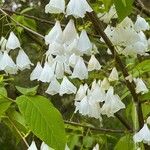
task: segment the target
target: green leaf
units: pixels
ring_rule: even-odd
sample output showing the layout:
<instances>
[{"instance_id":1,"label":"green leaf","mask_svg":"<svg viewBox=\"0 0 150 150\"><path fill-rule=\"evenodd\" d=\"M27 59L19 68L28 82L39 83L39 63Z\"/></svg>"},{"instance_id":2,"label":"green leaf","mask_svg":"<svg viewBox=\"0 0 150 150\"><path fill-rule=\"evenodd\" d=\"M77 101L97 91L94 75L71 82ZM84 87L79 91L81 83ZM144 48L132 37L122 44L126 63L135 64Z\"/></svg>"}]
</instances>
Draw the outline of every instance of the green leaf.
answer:
<instances>
[{"instance_id":1,"label":"green leaf","mask_svg":"<svg viewBox=\"0 0 150 150\"><path fill-rule=\"evenodd\" d=\"M4 87L0 87L0 98L3 97L1 98L6 97L7 97L7 91Z\"/></svg>"},{"instance_id":2,"label":"green leaf","mask_svg":"<svg viewBox=\"0 0 150 150\"><path fill-rule=\"evenodd\" d=\"M108 11L112 5L113 4L113 0L101 0L103 3L105 7L105 10Z\"/></svg>"},{"instance_id":3,"label":"green leaf","mask_svg":"<svg viewBox=\"0 0 150 150\"><path fill-rule=\"evenodd\" d=\"M7 99L7 91L4 87L0 86L0 117L4 114L7 109L8 109L12 102L11 99L10 101L8 97Z\"/></svg>"},{"instance_id":4,"label":"green leaf","mask_svg":"<svg viewBox=\"0 0 150 150\"><path fill-rule=\"evenodd\" d=\"M2 97L4 98L0 97L0 117L4 114L7 109L8 109L12 102L8 100L9 99Z\"/></svg>"},{"instance_id":5,"label":"green leaf","mask_svg":"<svg viewBox=\"0 0 150 150\"><path fill-rule=\"evenodd\" d=\"M27 124L32 132L43 141L56 150L64 150L66 142L65 130L63 120L61 115L57 109L53 107L53 106L47 98L40 96L33 96L35 97L27 96L23 95L23 96L18 97L16 102L17 102L19 109L23 115Z\"/></svg>"},{"instance_id":6,"label":"green leaf","mask_svg":"<svg viewBox=\"0 0 150 150\"><path fill-rule=\"evenodd\" d=\"M132 10L132 8L133 0L114 0L115 7L119 18L119 21L121 21L127 16L131 14Z\"/></svg>"},{"instance_id":7,"label":"green leaf","mask_svg":"<svg viewBox=\"0 0 150 150\"><path fill-rule=\"evenodd\" d=\"M126 135L120 138L120 139L116 145L114 149L115 150L134 150L135 149L133 141L132 136L128 134L129 135Z\"/></svg>"},{"instance_id":8,"label":"green leaf","mask_svg":"<svg viewBox=\"0 0 150 150\"><path fill-rule=\"evenodd\" d=\"M18 91L22 94L24 95L28 95L32 96L36 95L38 87L38 85L32 88L25 88L17 86L15 86Z\"/></svg>"},{"instance_id":9,"label":"green leaf","mask_svg":"<svg viewBox=\"0 0 150 150\"><path fill-rule=\"evenodd\" d=\"M144 74L142 73L150 72L150 60L144 60L144 61L140 63L136 66L134 68L132 72L133 72L133 76L136 76L134 77Z\"/></svg>"}]
</instances>

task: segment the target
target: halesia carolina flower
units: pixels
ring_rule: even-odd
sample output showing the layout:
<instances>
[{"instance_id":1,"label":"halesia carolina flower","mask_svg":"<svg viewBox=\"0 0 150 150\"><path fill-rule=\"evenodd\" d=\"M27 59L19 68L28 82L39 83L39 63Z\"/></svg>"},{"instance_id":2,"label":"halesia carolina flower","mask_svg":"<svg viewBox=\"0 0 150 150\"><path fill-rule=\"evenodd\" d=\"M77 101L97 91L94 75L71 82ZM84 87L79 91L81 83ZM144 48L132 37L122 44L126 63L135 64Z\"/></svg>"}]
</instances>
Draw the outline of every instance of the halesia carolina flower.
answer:
<instances>
[{"instance_id":1,"label":"halesia carolina flower","mask_svg":"<svg viewBox=\"0 0 150 150\"><path fill-rule=\"evenodd\" d=\"M49 147L46 143L42 142L40 149L41 150L55 150L53 148Z\"/></svg>"},{"instance_id":2,"label":"halesia carolina flower","mask_svg":"<svg viewBox=\"0 0 150 150\"><path fill-rule=\"evenodd\" d=\"M6 50L6 46L7 40L3 37L1 37L0 43L1 51L5 51Z\"/></svg>"},{"instance_id":3,"label":"halesia carolina flower","mask_svg":"<svg viewBox=\"0 0 150 150\"><path fill-rule=\"evenodd\" d=\"M31 145L29 146L28 150L38 150L36 146L35 141L32 141Z\"/></svg>"},{"instance_id":4,"label":"halesia carolina flower","mask_svg":"<svg viewBox=\"0 0 150 150\"><path fill-rule=\"evenodd\" d=\"M88 85L87 84L83 85L81 84L76 94L75 99L76 101L80 101L86 96L87 88L88 90Z\"/></svg>"},{"instance_id":5,"label":"halesia carolina flower","mask_svg":"<svg viewBox=\"0 0 150 150\"><path fill-rule=\"evenodd\" d=\"M105 96L106 98L105 92L100 86L97 82L95 87L91 92L91 98L92 100L97 102L101 102L105 101Z\"/></svg>"},{"instance_id":6,"label":"halesia carolina flower","mask_svg":"<svg viewBox=\"0 0 150 150\"><path fill-rule=\"evenodd\" d=\"M75 27L74 21L71 19L70 20L66 26L63 32L63 42L68 45L70 45L77 37L78 39L78 34Z\"/></svg>"},{"instance_id":7,"label":"halesia carolina flower","mask_svg":"<svg viewBox=\"0 0 150 150\"><path fill-rule=\"evenodd\" d=\"M7 41L6 45L6 49L15 49L20 47L20 43L19 40L13 32L10 32L10 34Z\"/></svg>"},{"instance_id":8,"label":"halesia carolina flower","mask_svg":"<svg viewBox=\"0 0 150 150\"><path fill-rule=\"evenodd\" d=\"M63 80L60 86L59 95L61 96L65 94L75 94L77 89L68 79L65 75L63 79Z\"/></svg>"},{"instance_id":9,"label":"halesia carolina flower","mask_svg":"<svg viewBox=\"0 0 150 150\"><path fill-rule=\"evenodd\" d=\"M45 7L45 13L54 13L55 14L60 13L64 13L65 9L65 0L50 0L50 1Z\"/></svg>"},{"instance_id":10,"label":"halesia carolina flower","mask_svg":"<svg viewBox=\"0 0 150 150\"><path fill-rule=\"evenodd\" d=\"M143 140L143 143L150 145L150 130L147 125L146 123L145 123L142 129L133 136L133 139L135 143L142 142Z\"/></svg>"},{"instance_id":11,"label":"halesia carolina flower","mask_svg":"<svg viewBox=\"0 0 150 150\"><path fill-rule=\"evenodd\" d=\"M75 66L78 61L79 58L81 58L73 53L70 57L69 60L69 65L74 68Z\"/></svg>"},{"instance_id":12,"label":"halesia carolina flower","mask_svg":"<svg viewBox=\"0 0 150 150\"><path fill-rule=\"evenodd\" d=\"M108 79L110 81L114 81L118 80L118 72L116 68L114 67L111 72Z\"/></svg>"},{"instance_id":13,"label":"halesia carolina flower","mask_svg":"<svg viewBox=\"0 0 150 150\"><path fill-rule=\"evenodd\" d=\"M103 22L107 24L111 22L111 18L112 19L118 18L118 16L114 5L112 5L109 11L110 12L103 13L99 13L98 15L99 19L103 21Z\"/></svg>"},{"instance_id":14,"label":"halesia carolina flower","mask_svg":"<svg viewBox=\"0 0 150 150\"><path fill-rule=\"evenodd\" d=\"M45 36L45 43L48 44L52 44L54 42L58 43L62 43L62 31L61 26L59 21L56 21L55 25L54 26L48 34L48 35Z\"/></svg>"},{"instance_id":15,"label":"halesia carolina flower","mask_svg":"<svg viewBox=\"0 0 150 150\"><path fill-rule=\"evenodd\" d=\"M62 79L64 76L64 64L59 62L56 62L55 70L55 74L57 79Z\"/></svg>"},{"instance_id":16,"label":"halesia carolina flower","mask_svg":"<svg viewBox=\"0 0 150 150\"><path fill-rule=\"evenodd\" d=\"M100 112L100 107L99 103L93 103L95 102L91 103L89 98L90 97L86 96L80 101L81 102L75 101L76 110L75 108L75 114L78 110L79 112L79 113L85 116L87 115L87 116L96 118L97 119L101 119Z\"/></svg>"},{"instance_id":17,"label":"halesia carolina flower","mask_svg":"<svg viewBox=\"0 0 150 150\"><path fill-rule=\"evenodd\" d=\"M146 123L150 125L150 116L149 116L146 121L148 122Z\"/></svg>"},{"instance_id":18,"label":"halesia carolina flower","mask_svg":"<svg viewBox=\"0 0 150 150\"><path fill-rule=\"evenodd\" d=\"M54 95L58 93L59 93L60 88L60 84L55 77L54 77L51 82L47 90L46 89L46 93L48 93L50 95Z\"/></svg>"},{"instance_id":19,"label":"halesia carolina flower","mask_svg":"<svg viewBox=\"0 0 150 150\"><path fill-rule=\"evenodd\" d=\"M91 43L86 31L84 30L82 30L82 31L79 38L77 48L81 54L90 54L90 53L92 49L92 43Z\"/></svg>"},{"instance_id":20,"label":"halesia carolina flower","mask_svg":"<svg viewBox=\"0 0 150 150\"><path fill-rule=\"evenodd\" d=\"M96 56L92 55L90 60L88 64L88 71L99 70L101 69L101 66L99 62L95 57Z\"/></svg>"},{"instance_id":21,"label":"halesia carolina flower","mask_svg":"<svg viewBox=\"0 0 150 150\"><path fill-rule=\"evenodd\" d=\"M44 67L42 70L42 71L38 80L44 82L50 82L54 76L54 71L48 62L45 62Z\"/></svg>"},{"instance_id":22,"label":"halesia carolina flower","mask_svg":"<svg viewBox=\"0 0 150 150\"><path fill-rule=\"evenodd\" d=\"M95 150L99 150L99 144L96 144L94 148L92 149Z\"/></svg>"},{"instance_id":23,"label":"halesia carolina flower","mask_svg":"<svg viewBox=\"0 0 150 150\"><path fill-rule=\"evenodd\" d=\"M85 65L84 61L82 57L81 56L78 60L77 64L75 66L71 77L74 78L78 78L82 80L83 79L87 79L88 77L88 71L86 66Z\"/></svg>"},{"instance_id":24,"label":"halesia carolina flower","mask_svg":"<svg viewBox=\"0 0 150 150\"><path fill-rule=\"evenodd\" d=\"M141 31L145 31L150 29L150 27L148 23L149 22L145 22L147 21L139 15L138 14L137 19L135 23L135 29L137 32Z\"/></svg>"},{"instance_id":25,"label":"halesia carolina flower","mask_svg":"<svg viewBox=\"0 0 150 150\"><path fill-rule=\"evenodd\" d=\"M148 92L149 91L145 84L141 78L136 78L138 79L134 79L136 86L136 92L137 94L140 93L144 94Z\"/></svg>"},{"instance_id":26,"label":"halesia carolina flower","mask_svg":"<svg viewBox=\"0 0 150 150\"><path fill-rule=\"evenodd\" d=\"M108 90L110 86L110 84L107 78L104 78L101 83L101 88L104 90Z\"/></svg>"},{"instance_id":27,"label":"halesia carolina flower","mask_svg":"<svg viewBox=\"0 0 150 150\"><path fill-rule=\"evenodd\" d=\"M10 56L9 56L7 51L6 50L3 54L3 55L0 61L0 70L3 70L7 73L12 74L16 74L18 70L16 65Z\"/></svg>"},{"instance_id":28,"label":"halesia carolina flower","mask_svg":"<svg viewBox=\"0 0 150 150\"><path fill-rule=\"evenodd\" d=\"M16 59L16 64L19 69L22 70L26 69L30 69L30 65L33 65L30 60L26 53L25 53L23 49L20 49L18 55Z\"/></svg>"},{"instance_id":29,"label":"halesia carolina flower","mask_svg":"<svg viewBox=\"0 0 150 150\"><path fill-rule=\"evenodd\" d=\"M33 71L32 72L30 76L30 80L32 81L38 79L39 79L41 73L43 68L42 67L40 63L41 62L37 62L37 64Z\"/></svg>"},{"instance_id":30,"label":"halesia carolina flower","mask_svg":"<svg viewBox=\"0 0 150 150\"><path fill-rule=\"evenodd\" d=\"M81 17L82 18L85 16L86 12L92 12L93 11L89 4L88 4L86 0L70 0L67 6L66 12L67 16L70 15L72 15L77 18Z\"/></svg>"},{"instance_id":31,"label":"halesia carolina flower","mask_svg":"<svg viewBox=\"0 0 150 150\"><path fill-rule=\"evenodd\" d=\"M125 108L125 106L123 102L121 101L119 96L118 95L114 95L114 91L113 87L110 87L106 94L105 102L102 107L101 113L107 115L109 117L114 116L114 113L118 112L119 110Z\"/></svg>"}]
</instances>

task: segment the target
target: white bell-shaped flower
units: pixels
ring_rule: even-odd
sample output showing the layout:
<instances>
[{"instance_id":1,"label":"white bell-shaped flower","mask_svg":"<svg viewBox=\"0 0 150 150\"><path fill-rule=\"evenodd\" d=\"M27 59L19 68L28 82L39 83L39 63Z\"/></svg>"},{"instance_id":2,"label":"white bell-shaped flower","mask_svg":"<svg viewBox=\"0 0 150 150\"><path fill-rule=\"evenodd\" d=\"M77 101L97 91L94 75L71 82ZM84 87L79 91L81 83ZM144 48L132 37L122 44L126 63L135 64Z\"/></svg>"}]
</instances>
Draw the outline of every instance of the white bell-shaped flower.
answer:
<instances>
[{"instance_id":1,"label":"white bell-shaped flower","mask_svg":"<svg viewBox=\"0 0 150 150\"><path fill-rule=\"evenodd\" d=\"M42 142L40 149L41 150L55 150L53 148L49 147L46 143Z\"/></svg>"},{"instance_id":2,"label":"white bell-shaped flower","mask_svg":"<svg viewBox=\"0 0 150 150\"><path fill-rule=\"evenodd\" d=\"M31 145L29 146L28 150L38 150L37 147L35 143L35 141L32 141Z\"/></svg>"},{"instance_id":3,"label":"white bell-shaped flower","mask_svg":"<svg viewBox=\"0 0 150 150\"><path fill-rule=\"evenodd\" d=\"M9 56L7 51L4 51L3 55L0 61L0 70L3 70L7 73L12 74L16 74L18 70L16 65L10 56Z\"/></svg>"},{"instance_id":4,"label":"white bell-shaped flower","mask_svg":"<svg viewBox=\"0 0 150 150\"><path fill-rule=\"evenodd\" d=\"M110 84L108 80L108 78L104 78L101 83L101 88L104 90L108 90L110 86Z\"/></svg>"},{"instance_id":5,"label":"white bell-shaped flower","mask_svg":"<svg viewBox=\"0 0 150 150\"><path fill-rule=\"evenodd\" d=\"M90 103L88 96L86 96L79 102L75 101L75 107L76 105L75 114L78 110L79 112L79 113L85 116L87 115L87 116L96 118L97 119L101 119L100 112L100 107L99 103Z\"/></svg>"},{"instance_id":6,"label":"white bell-shaped flower","mask_svg":"<svg viewBox=\"0 0 150 150\"><path fill-rule=\"evenodd\" d=\"M107 115L109 117L114 116L114 113L118 112L119 110L125 108L125 106L123 102L121 101L119 96L118 95L114 95L114 91L113 87L110 87L106 94L106 97L105 102L102 107L101 109L101 113Z\"/></svg>"},{"instance_id":7,"label":"white bell-shaped flower","mask_svg":"<svg viewBox=\"0 0 150 150\"><path fill-rule=\"evenodd\" d=\"M82 18L85 16L86 12L92 12L93 11L89 4L88 4L86 0L70 0L67 6L66 12L67 16L70 15L72 15L77 18L81 17Z\"/></svg>"},{"instance_id":8,"label":"white bell-shaped flower","mask_svg":"<svg viewBox=\"0 0 150 150\"><path fill-rule=\"evenodd\" d=\"M135 143L142 142L143 140L143 143L150 145L150 130L147 125L146 123L145 123L142 129L133 136L133 139Z\"/></svg>"},{"instance_id":9,"label":"white bell-shaped flower","mask_svg":"<svg viewBox=\"0 0 150 150\"><path fill-rule=\"evenodd\" d=\"M70 20L66 26L63 32L63 40L65 44L70 45L77 37L78 39L78 34L75 27L74 21L71 19Z\"/></svg>"},{"instance_id":10,"label":"white bell-shaped flower","mask_svg":"<svg viewBox=\"0 0 150 150\"><path fill-rule=\"evenodd\" d=\"M22 70L26 69L30 69L30 65L33 65L30 60L26 53L25 53L23 49L20 49L18 55L16 59L16 64L19 69Z\"/></svg>"},{"instance_id":11,"label":"white bell-shaped flower","mask_svg":"<svg viewBox=\"0 0 150 150\"><path fill-rule=\"evenodd\" d=\"M65 94L73 94L71 93L75 94L77 89L68 79L65 75L63 79L63 80L60 86L59 95L61 96Z\"/></svg>"},{"instance_id":12,"label":"white bell-shaped flower","mask_svg":"<svg viewBox=\"0 0 150 150\"><path fill-rule=\"evenodd\" d=\"M43 68L42 67L40 63L41 62L37 62L37 64L33 71L32 72L30 76L30 79L31 81L39 79L41 73Z\"/></svg>"},{"instance_id":13,"label":"white bell-shaped flower","mask_svg":"<svg viewBox=\"0 0 150 150\"><path fill-rule=\"evenodd\" d=\"M54 76L54 71L48 62L45 62L44 67L42 70L42 71L39 78L38 79L39 81L46 82L50 82Z\"/></svg>"},{"instance_id":14,"label":"white bell-shaped flower","mask_svg":"<svg viewBox=\"0 0 150 150\"><path fill-rule=\"evenodd\" d=\"M135 29L137 32L141 31L145 31L150 29L150 27L148 23L149 22L145 22L147 21L139 15L138 14L137 19L135 23Z\"/></svg>"},{"instance_id":15,"label":"white bell-shaped flower","mask_svg":"<svg viewBox=\"0 0 150 150\"><path fill-rule=\"evenodd\" d=\"M60 13L64 13L65 9L65 0L50 0L50 1L45 7L45 13L54 13L55 14Z\"/></svg>"},{"instance_id":16,"label":"white bell-shaped flower","mask_svg":"<svg viewBox=\"0 0 150 150\"><path fill-rule=\"evenodd\" d=\"M92 44L89 39L88 34L87 36L86 30L82 30L82 31L80 35L78 43L77 48L79 51L79 53L80 51L82 55L82 53L85 54L90 54L90 53L92 49Z\"/></svg>"},{"instance_id":17,"label":"white bell-shaped flower","mask_svg":"<svg viewBox=\"0 0 150 150\"><path fill-rule=\"evenodd\" d=\"M64 70L65 72L64 64L59 62L57 62L55 68L55 74L57 79L62 79L64 76Z\"/></svg>"},{"instance_id":18,"label":"white bell-shaped flower","mask_svg":"<svg viewBox=\"0 0 150 150\"><path fill-rule=\"evenodd\" d=\"M88 71L99 70L101 69L101 66L99 62L95 57L96 56L92 55L89 61L88 66Z\"/></svg>"},{"instance_id":19,"label":"white bell-shaped flower","mask_svg":"<svg viewBox=\"0 0 150 150\"><path fill-rule=\"evenodd\" d=\"M55 25L54 26L48 34L48 35L45 36L45 40L46 44L52 44L54 42L58 43L62 43L62 31L61 26L59 21L56 21Z\"/></svg>"},{"instance_id":20,"label":"white bell-shaped flower","mask_svg":"<svg viewBox=\"0 0 150 150\"><path fill-rule=\"evenodd\" d=\"M75 66L78 61L79 58L81 58L73 53L70 57L69 60L69 65L74 68Z\"/></svg>"},{"instance_id":21,"label":"white bell-shaped flower","mask_svg":"<svg viewBox=\"0 0 150 150\"><path fill-rule=\"evenodd\" d=\"M56 78L53 78L47 90L46 89L46 93L48 93L50 95L54 95L58 93L59 93L60 88L60 84L57 80Z\"/></svg>"},{"instance_id":22,"label":"white bell-shaped flower","mask_svg":"<svg viewBox=\"0 0 150 150\"><path fill-rule=\"evenodd\" d=\"M99 150L99 144L96 144L94 148L92 149L95 150Z\"/></svg>"},{"instance_id":23,"label":"white bell-shaped flower","mask_svg":"<svg viewBox=\"0 0 150 150\"><path fill-rule=\"evenodd\" d=\"M95 87L91 92L91 99L95 101L96 102L101 102L105 101L105 97L106 97L105 91L100 87L98 83L97 83Z\"/></svg>"},{"instance_id":24,"label":"white bell-shaped flower","mask_svg":"<svg viewBox=\"0 0 150 150\"><path fill-rule=\"evenodd\" d=\"M70 149L66 143L65 150L70 150Z\"/></svg>"},{"instance_id":25,"label":"white bell-shaped flower","mask_svg":"<svg viewBox=\"0 0 150 150\"><path fill-rule=\"evenodd\" d=\"M81 84L76 94L75 99L76 101L80 101L86 96L87 88L88 90L88 85L87 84L83 85Z\"/></svg>"},{"instance_id":26,"label":"white bell-shaped flower","mask_svg":"<svg viewBox=\"0 0 150 150\"><path fill-rule=\"evenodd\" d=\"M7 41L6 45L6 49L15 49L20 47L20 43L19 40L14 33L15 32L10 32L10 34Z\"/></svg>"},{"instance_id":27,"label":"white bell-shaped flower","mask_svg":"<svg viewBox=\"0 0 150 150\"><path fill-rule=\"evenodd\" d=\"M82 57L81 56L78 60L77 64L75 66L71 77L73 78L77 78L81 79L81 80L89 78L88 77L88 71L86 66Z\"/></svg>"},{"instance_id":28,"label":"white bell-shaped flower","mask_svg":"<svg viewBox=\"0 0 150 150\"><path fill-rule=\"evenodd\" d=\"M46 56L53 55L63 55L64 54L64 50L63 45L56 42L54 42L50 44L49 43L49 47L47 53L46 51Z\"/></svg>"},{"instance_id":29,"label":"white bell-shaped flower","mask_svg":"<svg viewBox=\"0 0 150 150\"><path fill-rule=\"evenodd\" d=\"M104 13L99 13L98 16L100 20L107 24L109 24L111 21L111 19L118 18L118 16L114 5L112 5L109 11Z\"/></svg>"},{"instance_id":30,"label":"white bell-shaped flower","mask_svg":"<svg viewBox=\"0 0 150 150\"><path fill-rule=\"evenodd\" d=\"M6 50L6 46L7 40L3 37L1 37L0 43L1 51L5 51Z\"/></svg>"},{"instance_id":31,"label":"white bell-shaped flower","mask_svg":"<svg viewBox=\"0 0 150 150\"><path fill-rule=\"evenodd\" d=\"M136 86L136 92L137 94L140 93L144 94L148 92L149 91L145 84L141 78L136 78L138 79L134 79Z\"/></svg>"},{"instance_id":32,"label":"white bell-shaped flower","mask_svg":"<svg viewBox=\"0 0 150 150\"><path fill-rule=\"evenodd\" d=\"M149 116L146 121L148 125L149 124L150 126L150 116Z\"/></svg>"},{"instance_id":33,"label":"white bell-shaped flower","mask_svg":"<svg viewBox=\"0 0 150 150\"><path fill-rule=\"evenodd\" d=\"M114 81L118 80L118 72L116 68L114 67L111 72L108 79L110 81Z\"/></svg>"}]
</instances>

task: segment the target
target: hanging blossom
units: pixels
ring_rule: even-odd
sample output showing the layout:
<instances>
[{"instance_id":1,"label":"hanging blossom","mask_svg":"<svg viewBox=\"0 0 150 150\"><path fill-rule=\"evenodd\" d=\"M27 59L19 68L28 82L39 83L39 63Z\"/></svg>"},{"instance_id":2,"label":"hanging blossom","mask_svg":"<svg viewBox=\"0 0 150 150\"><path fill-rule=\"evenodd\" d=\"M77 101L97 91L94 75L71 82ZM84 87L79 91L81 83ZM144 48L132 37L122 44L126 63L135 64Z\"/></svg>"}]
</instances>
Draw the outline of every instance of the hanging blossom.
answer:
<instances>
[{"instance_id":1,"label":"hanging blossom","mask_svg":"<svg viewBox=\"0 0 150 150\"><path fill-rule=\"evenodd\" d=\"M45 7L45 13L52 13L56 14L60 13L64 13L65 9L65 0L50 0L50 1Z\"/></svg>"},{"instance_id":2,"label":"hanging blossom","mask_svg":"<svg viewBox=\"0 0 150 150\"><path fill-rule=\"evenodd\" d=\"M99 19L105 23L107 23L107 24L111 22L111 19L115 19L118 18L117 11L116 13L115 5L112 5L109 11L108 12L100 13L98 15Z\"/></svg>"},{"instance_id":3,"label":"hanging blossom","mask_svg":"<svg viewBox=\"0 0 150 150\"><path fill-rule=\"evenodd\" d=\"M32 80L36 80L41 81L45 83L49 83L49 85L46 91L47 94L53 95L58 94L62 96L64 94L75 94L76 92L76 87L69 81L67 76L68 76L72 79L77 78L81 80L86 79L88 79L88 71L96 70L100 70L101 66L99 62L92 53L93 53L93 44L90 40L87 33L86 34L86 30L83 29L79 36L78 34L75 27L74 21L71 18L63 31L61 25L59 21L56 21L56 22L54 26L45 37L45 42L49 47L45 54L45 62L43 67L39 62L38 62L36 66L33 70L30 76L31 81ZM88 63L84 61L83 56L84 55L91 56Z\"/></svg>"},{"instance_id":4,"label":"hanging blossom","mask_svg":"<svg viewBox=\"0 0 150 150\"><path fill-rule=\"evenodd\" d=\"M146 144L150 145L150 130L147 125L146 123L145 123L142 129L133 136L133 139L135 143L142 142Z\"/></svg>"},{"instance_id":5,"label":"hanging blossom","mask_svg":"<svg viewBox=\"0 0 150 150\"><path fill-rule=\"evenodd\" d=\"M111 117L113 117L115 113L119 111L120 109L124 109L125 107L124 103L121 101L120 97L116 94L114 94L114 88L112 87L110 87L107 92L106 95L105 102L102 107L101 112L103 115L107 115L109 117L113 116Z\"/></svg>"},{"instance_id":6,"label":"hanging blossom","mask_svg":"<svg viewBox=\"0 0 150 150\"><path fill-rule=\"evenodd\" d=\"M106 84L106 79L102 81L99 80L98 82L94 81L93 82L90 90L87 84L83 85L80 85L75 97L75 107L76 105L75 114L78 110L79 112L79 113L86 116L93 117L99 119L101 119L101 115L106 115L109 117L114 116L114 112L115 113L121 109L125 108L125 106L118 95L114 94L114 90L113 87L109 87L108 91L106 93L106 89L102 88L106 86L104 86L104 81L105 81ZM100 103L103 103L103 106L101 107L100 108ZM103 81L103 86L102 84Z\"/></svg>"},{"instance_id":7,"label":"hanging blossom","mask_svg":"<svg viewBox=\"0 0 150 150\"><path fill-rule=\"evenodd\" d=\"M68 17L68 15L72 15L76 18L80 18L79 17L83 18L85 16L86 12L92 12L93 11L89 4L88 4L86 0L70 0L67 6L66 13Z\"/></svg>"},{"instance_id":8,"label":"hanging blossom","mask_svg":"<svg viewBox=\"0 0 150 150\"><path fill-rule=\"evenodd\" d=\"M93 146L93 150L99 150L99 144L96 144L94 148Z\"/></svg>"},{"instance_id":9,"label":"hanging blossom","mask_svg":"<svg viewBox=\"0 0 150 150\"><path fill-rule=\"evenodd\" d=\"M134 81L136 85L136 93L139 94L140 93L144 94L148 92L149 92L149 91L145 84L141 78L135 78Z\"/></svg>"},{"instance_id":10,"label":"hanging blossom","mask_svg":"<svg viewBox=\"0 0 150 150\"><path fill-rule=\"evenodd\" d=\"M67 3L66 13L65 10L65 0L50 0L50 1L45 7L45 13L53 13L51 14L55 13L54 14L62 13L66 14L66 16L72 15L76 18L80 18L79 17L83 18L85 16L86 12L91 12L93 11L89 4L88 4L86 0L70 0L68 4Z\"/></svg>"},{"instance_id":11,"label":"hanging blossom","mask_svg":"<svg viewBox=\"0 0 150 150\"><path fill-rule=\"evenodd\" d=\"M104 32L105 32L111 41L116 47L117 52L126 56L128 55L132 56L136 56L137 54L142 55L147 55L147 53L145 53L149 50L148 47L148 41L143 31L148 30L150 29L147 27L145 27L146 21L138 21L139 19L139 17L138 17L136 23L134 23L133 22L129 17L126 17L122 22L115 27L108 25ZM138 31L134 29L137 28L138 28ZM101 37L101 41L104 42L102 39ZM145 18L141 19L143 20ZM137 22L141 22L139 23L137 23Z\"/></svg>"},{"instance_id":12,"label":"hanging blossom","mask_svg":"<svg viewBox=\"0 0 150 150\"><path fill-rule=\"evenodd\" d=\"M116 68L114 67L111 72L108 79L110 81L116 81L117 80L118 82L119 77L118 76L118 72Z\"/></svg>"},{"instance_id":13,"label":"hanging blossom","mask_svg":"<svg viewBox=\"0 0 150 150\"><path fill-rule=\"evenodd\" d=\"M30 65L33 65L30 60L26 53L24 51L21 47L19 40L16 35L12 32L10 32L8 39L8 40L3 37L1 37L0 44L1 49L0 56L0 70L4 70L7 74L17 74L18 70L30 69ZM9 54L10 50L14 50L15 49L18 48L20 49L18 55L16 59L16 65L15 63Z\"/></svg>"}]
</instances>

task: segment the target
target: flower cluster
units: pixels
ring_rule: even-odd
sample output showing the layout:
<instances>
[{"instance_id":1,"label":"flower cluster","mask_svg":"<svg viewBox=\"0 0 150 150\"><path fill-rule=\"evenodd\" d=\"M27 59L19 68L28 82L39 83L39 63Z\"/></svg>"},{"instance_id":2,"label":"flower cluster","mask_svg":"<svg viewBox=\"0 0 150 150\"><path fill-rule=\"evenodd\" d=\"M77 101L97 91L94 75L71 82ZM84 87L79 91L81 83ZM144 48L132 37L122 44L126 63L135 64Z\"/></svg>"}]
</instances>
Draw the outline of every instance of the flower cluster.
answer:
<instances>
[{"instance_id":1,"label":"flower cluster","mask_svg":"<svg viewBox=\"0 0 150 150\"><path fill-rule=\"evenodd\" d=\"M149 51L149 43L144 33L144 31L149 30L150 28L149 24L145 21L145 19L138 15L137 18L136 22L134 24L133 21L128 17L127 17L119 24L115 27L108 25L106 29L105 30L106 35L107 35L116 48L117 52L126 56L128 55L132 56L136 56L137 54L142 55L149 55L145 52ZM103 42L104 42L103 39L99 39Z\"/></svg>"},{"instance_id":2,"label":"flower cluster","mask_svg":"<svg viewBox=\"0 0 150 150\"><path fill-rule=\"evenodd\" d=\"M3 37L1 37L0 44L1 49L0 54L0 70L4 70L7 74L15 74L19 71L18 70L30 69L30 65L33 65L27 55L21 47L19 40L13 32L11 32L8 38L8 40ZM16 65L15 63L9 54L10 51L16 49L16 48L20 48L19 49L18 55L16 59Z\"/></svg>"},{"instance_id":3,"label":"flower cluster","mask_svg":"<svg viewBox=\"0 0 150 150\"><path fill-rule=\"evenodd\" d=\"M61 26L59 21L56 21L55 25L51 30L45 37L45 42L49 47L46 53L44 54L46 55L45 60L44 67L38 62L30 77L31 80L36 80L44 82L51 83L50 84L46 92L47 93L51 95L55 95L55 94L59 93L59 95L76 93L76 88L69 80L67 76L68 75L72 79L77 78L81 80L89 78L88 77L88 72L91 71L96 70L100 70L101 66L99 62L96 58L92 53L93 45L90 40L85 30L83 29L80 34L80 37L78 34L75 27L74 22L73 20L70 20L63 31L62 32ZM84 55L91 56L87 65L86 64L82 56ZM61 85L58 80L61 80L62 79Z\"/></svg>"},{"instance_id":4,"label":"flower cluster","mask_svg":"<svg viewBox=\"0 0 150 150\"><path fill-rule=\"evenodd\" d=\"M142 142L147 144L150 145L150 130L147 124L145 123L142 129L133 136L133 139L135 143Z\"/></svg>"},{"instance_id":5,"label":"flower cluster","mask_svg":"<svg viewBox=\"0 0 150 150\"><path fill-rule=\"evenodd\" d=\"M49 4L46 5L45 10L46 13L53 13L57 14L58 13L62 13L66 14L66 16L72 15L76 18L80 18L79 17L83 18L85 16L86 12L92 12L92 8L89 5L86 0L70 0L65 11L65 0L50 0Z\"/></svg>"},{"instance_id":6,"label":"flower cluster","mask_svg":"<svg viewBox=\"0 0 150 150\"><path fill-rule=\"evenodd\" d=\"M87 116L96 118L101 120L101 113L102 115L106 115L109 117L113 117L115 113L121 109L125 108L125 106L118 95L114 94L114 88L111 86L110 85L107 79L106 78L102 81L100 80L97 82L94 80L90 89L87 84L83 85L80 85L75 98L75 107L76 105L75 114L78 110L82 115L87 115Z\"/></svg>"}]
</instances>

